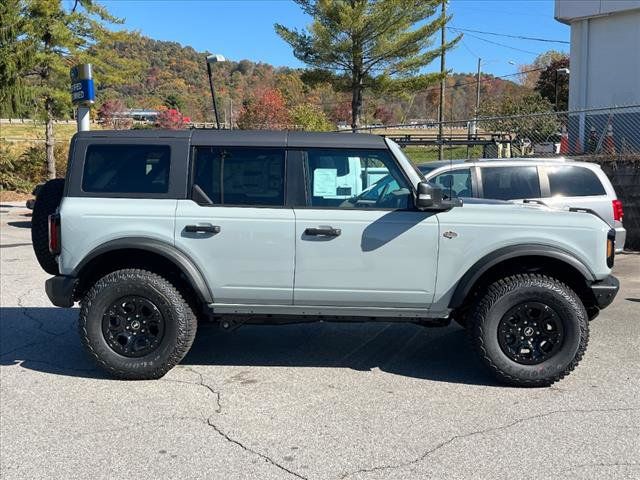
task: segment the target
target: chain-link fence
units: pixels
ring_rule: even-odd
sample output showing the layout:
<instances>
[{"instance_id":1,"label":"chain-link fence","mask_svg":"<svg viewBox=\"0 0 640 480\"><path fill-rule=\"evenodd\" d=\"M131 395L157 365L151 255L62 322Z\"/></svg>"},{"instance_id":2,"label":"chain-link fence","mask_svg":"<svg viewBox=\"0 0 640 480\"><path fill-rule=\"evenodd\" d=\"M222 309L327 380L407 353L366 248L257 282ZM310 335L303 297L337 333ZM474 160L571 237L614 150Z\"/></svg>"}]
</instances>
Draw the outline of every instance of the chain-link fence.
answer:
<instances>
[{"instance_id":1,"label":"chain-link fence","mask_svg":"<svg viewBox=\"0 0 640 480\"><path fill-rule=\"evenodd\" d=\"M427 160L457 158L507 158L541 156L606 156L610 160L640 157L640 105L631 105L558 112L546 112L506 116L483 117L442 122L442 135L440 135L440 124L436 122L363 127L359 130L388 136L404 147L410 147Z\"/></svg>"}]
</instances>

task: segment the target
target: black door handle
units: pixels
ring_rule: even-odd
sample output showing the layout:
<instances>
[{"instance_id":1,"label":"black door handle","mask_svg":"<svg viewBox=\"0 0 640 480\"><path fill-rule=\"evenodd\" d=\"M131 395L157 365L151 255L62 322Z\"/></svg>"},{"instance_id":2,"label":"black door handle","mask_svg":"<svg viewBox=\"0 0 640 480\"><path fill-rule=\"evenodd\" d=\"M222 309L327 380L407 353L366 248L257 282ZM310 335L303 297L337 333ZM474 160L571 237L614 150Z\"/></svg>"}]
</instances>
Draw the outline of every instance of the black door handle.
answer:
<instances>
[{"instance_id":1,"label":"black door handle","mask_svg":"<svg viewBox=\"0 0 640 480\"><path fill-rule=\"evenodd\" d=\"M215 234L219 233L222 229L218 226L210 225L186 225L184 231L190 233L195 233L199 232L206 233L211 233Z\"/></svg>"},{"instance_id":2,"label":"black door handle","mask_svg":"<svg viewBox=\"0 0 640 480\"><path fill-rule=\"evenodd\" d=\"M340 236L342 230L338 228L328 227L319 227L317 228L306 228L304 232L305 235L314 236L326 236L335 237Z\"/></svg>"}]
</instances>

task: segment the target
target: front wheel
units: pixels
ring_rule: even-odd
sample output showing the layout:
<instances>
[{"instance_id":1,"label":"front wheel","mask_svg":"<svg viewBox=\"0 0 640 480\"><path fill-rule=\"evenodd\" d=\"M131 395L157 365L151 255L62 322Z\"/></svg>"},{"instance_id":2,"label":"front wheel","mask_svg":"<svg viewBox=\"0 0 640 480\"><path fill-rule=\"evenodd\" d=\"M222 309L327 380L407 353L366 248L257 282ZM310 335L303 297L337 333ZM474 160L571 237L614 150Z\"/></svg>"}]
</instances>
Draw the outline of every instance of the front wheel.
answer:
<instances>
[{"instance_id":1,"label":"front wheel","mask_svg":"<svg viewBox=\"0 0 640 480\"><path fill-rule=\"evenodd\" d=\"M476 303L469 318L471 339L482 360L496 378L510 385L533 387L548 386L566 376L577 366L585 351L588 341L588 315L582 303L573 290L556 279L536 274L522 274L512 276L496 281Z\"/></svg>"},{"instance_id":2,"label":"front wheel","mask_svg":"<svg viewBox=\"0 0 640 480\"><path fill-rule=\"evenodd\" d=\"M148 271L133 269L126 269L109 273L95 283L82 300L78 326L81 339L91 357L103 368L115 377L126 379L155 379L161 377L182 360L190 348L195 337L197 322L195 315L178 290L165 278Z\"/></svg>"}]
</instances>

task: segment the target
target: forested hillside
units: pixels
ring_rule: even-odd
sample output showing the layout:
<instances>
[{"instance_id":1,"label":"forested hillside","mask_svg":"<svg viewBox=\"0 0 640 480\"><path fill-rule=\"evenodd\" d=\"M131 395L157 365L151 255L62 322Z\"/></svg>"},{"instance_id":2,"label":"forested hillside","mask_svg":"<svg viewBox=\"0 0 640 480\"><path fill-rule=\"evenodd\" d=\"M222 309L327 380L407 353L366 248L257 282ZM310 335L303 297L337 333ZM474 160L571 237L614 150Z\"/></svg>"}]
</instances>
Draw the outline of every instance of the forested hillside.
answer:
<instances>
[{"instance_id":1,"label":"forested hillside","mask_svg":"<svg viewBox=\"0 0 640 480\"><path fill-rule=\"evenodd\" d=\"M176 107L195 121L211 121L211 104L205 59L208 52L198 52L192 48L178 43L155 40L130 32L112 45L98 45L94 48L96 55L105 49L138 65L139 76L128 82L112 86L101 81L97 73L99 103L107 99L120 99L127 107L138 108ZM350 101L348 93L337 91L328 82L308 85L303 82L303 71L244 60L215 64L214 75L221 115L226 119L232 106L234 122L240 113L244 102L269 89L277 89L282 95L288 108L307 103L320 107L333 122L349 121ZM381 97L371 94L365 98L365 118L368 122L395 123L417 118L437 118L438 87L434 86L414 95L400 95L392 97ZM474 115L476 78L473 74L454 73L447 78L447 106L444 116L449 119L465 119ZM481 97L485 100L521 92L524 88L511 81L483 76L481 84Z\"/></svg>"}]
</instances>

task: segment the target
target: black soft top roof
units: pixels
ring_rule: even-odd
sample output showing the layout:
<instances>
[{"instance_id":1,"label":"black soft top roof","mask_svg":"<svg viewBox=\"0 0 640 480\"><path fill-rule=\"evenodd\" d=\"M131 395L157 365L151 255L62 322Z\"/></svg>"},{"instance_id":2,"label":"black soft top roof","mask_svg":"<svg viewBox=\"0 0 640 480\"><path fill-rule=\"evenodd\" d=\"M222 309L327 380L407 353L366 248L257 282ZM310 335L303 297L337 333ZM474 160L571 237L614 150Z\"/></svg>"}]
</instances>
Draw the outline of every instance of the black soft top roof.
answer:
<instances>
[{"instance_id":1,"label":"black soft top roof","mask_svg":"<svg viewBox=\"0 0 640 480\"><path fill-rule=\"evenodd\" d=\"M202 129L180 130L144 130L100 130L76 133L77 138L147 139L159 139L163 138L176 139L190 139L192 145L251 146L292 147L338 148L357 148L386 149L387 147L383 137L376 135L356 133L326 132L271 131L263 130L252 131L248 130L216 130Z\"/></svg>"}]
</instances>

